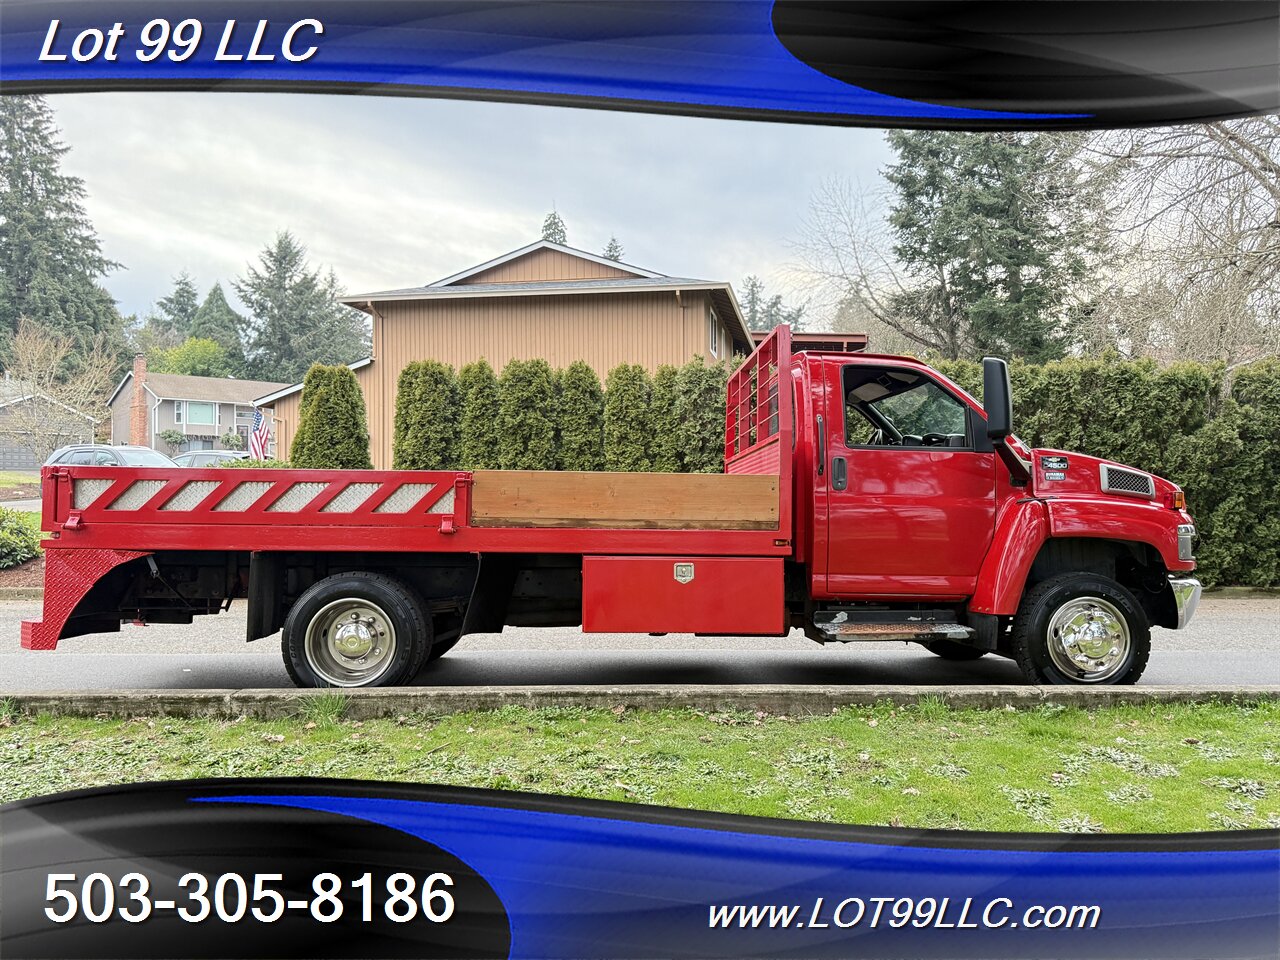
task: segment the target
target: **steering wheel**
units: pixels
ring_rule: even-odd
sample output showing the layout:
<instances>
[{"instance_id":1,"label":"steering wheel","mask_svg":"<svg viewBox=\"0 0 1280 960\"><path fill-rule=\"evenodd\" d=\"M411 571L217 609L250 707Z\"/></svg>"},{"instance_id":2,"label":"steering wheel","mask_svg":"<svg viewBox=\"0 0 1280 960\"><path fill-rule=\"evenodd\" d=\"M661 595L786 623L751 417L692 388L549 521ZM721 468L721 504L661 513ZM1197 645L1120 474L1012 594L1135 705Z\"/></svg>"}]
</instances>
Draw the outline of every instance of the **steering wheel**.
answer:
<instances>
[{"instance_id":1,"label":"steering wheel","mask_svg":"<svg viewBox=\"0 0 1280 960\"><path fill-rule=\"evenodd\" d=\"M949 435L938 433L926 433L921 438L921 443L925 446L946 446L950 443L950 439Z\"/></svg>"}]
</instances>

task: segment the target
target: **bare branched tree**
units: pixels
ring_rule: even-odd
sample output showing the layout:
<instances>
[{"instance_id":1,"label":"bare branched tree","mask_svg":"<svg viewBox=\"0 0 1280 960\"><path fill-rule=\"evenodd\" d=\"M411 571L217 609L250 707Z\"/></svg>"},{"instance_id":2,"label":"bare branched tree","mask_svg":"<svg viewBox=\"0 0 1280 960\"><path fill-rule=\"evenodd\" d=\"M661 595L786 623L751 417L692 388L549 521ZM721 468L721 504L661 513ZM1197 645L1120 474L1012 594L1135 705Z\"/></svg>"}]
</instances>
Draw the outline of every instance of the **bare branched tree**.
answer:
<instances>
[{"instance_id":1,"label":"bare branched tree","mask_svg":"<svg viewBox=\"0 0 1280 960\"><path fill-rule=\"evenodd\" d=\"M59 446L91 437L94 426L110 414L106 403L120 365L101 334L85 348L79 348L72 338L40 329L37 325L23 318L10 344L6 371L7 381L6 402L0 422L0 437L13 444L31 448L41 463Z\"/></svg>"},{"instance_id":2,"label":"bare branched tree","mask_svg":"<svg viewBox=\"0 0 1280 960\"><path fill-rule=\"evenodd\" d=\"M1098 134L1090 150L1117 175L1118 239L1126 251L1108 297L1102 298L1093 319L1092 338L1111 339L1126 352L1137 355L1225 362L1230 367L1280 351L1280 117L1256 117L1222 122Z\"/></svg>"},{"instance_id":3,"label":"bare branched tree","mask_svg":"<svg viewBox=\"0 0 1280 960\"><path fill-rule=\"evenodd\" d=\"M904 310L920 288L894 257L892 239L881 209L889 204L886 196L864 192L857 184L836 176L821 183L810 200L809 210L794 246L801 264L795 269L810 287L812 311L843 319L854 318L890 337L876 336L876 348L958 356L965 345L959 342L961 323L944 311Z\"/></svg>"}]
</instances>

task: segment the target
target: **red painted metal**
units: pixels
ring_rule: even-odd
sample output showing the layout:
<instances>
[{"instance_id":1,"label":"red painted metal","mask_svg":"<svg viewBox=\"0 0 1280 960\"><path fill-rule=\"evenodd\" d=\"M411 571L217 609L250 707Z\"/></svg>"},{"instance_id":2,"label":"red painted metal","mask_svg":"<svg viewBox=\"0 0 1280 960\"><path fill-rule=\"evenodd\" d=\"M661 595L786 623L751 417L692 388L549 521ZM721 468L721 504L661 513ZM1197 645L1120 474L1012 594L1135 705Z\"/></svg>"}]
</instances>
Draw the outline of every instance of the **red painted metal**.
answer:
<instances>
[{"instance_id":1,"label":"red painted metal","mask_svg":"<svg viewBox=\"0 0 1280 960\"><path fill-rule=\"evenodd\" d=\"M821 372L827 380L826 396L828 537L826 591L832 596L965 597L972 593L995 528L997 460L994 453L945 448L856 446L846 432L842 372L849 364L837 360L824 364ZM846 490L832 489L829 475L836 456L846 460L848 480ZM936 379L931 371L915 363L913 367Z\"/></svg>"},{"instance_id":2,"label":"red painted metal","mask_svg":"<svg viewBox=\"0 0 1280 960\"><path fill-rule=\"evenodd\" d=\"M784 632L785 614L782 559L728 558L681 556L642 557L588 556L583 559L583 625L585 632L668 632L755 635L777 635ZM682 569L692 576L684 583Z\"/></svg>"},{"instance_id":3,"label":"red painted metal","mask_svg":"<svg viewBox=\"0 0 1280 960\"><path fill-rule=\"evenodd\" d=\"M1047 502L1051 537L1089 537L1146 543L1157 549L1167 569L1174 571L1189 571L1195 568L1194 561L1179 561L1176 524L1185 513L1172 510L1157 502L1114 498L1109 501L1079 497L1051 499Z\"/></svg>"},{"instance_id":4,"label":"red painted metal","mask_svg":"<svg viewBox=\"0 0 1280 960\"><path fill-rule=\"evenodd\" d=\"M778 532L774 535L775 545L789 553L794 531L794 499L791 495L796 428L793 391L788 374L792 365L790 329L781 325L770 334L730 377L726 390L726 435L724 471L729 474L761 474L778 476L780 501Z\"/></svg>"},{"instance_id":5,"label":"red painted metal","mask_svg":"<svg viewBox=\"0 0 1280 960\"><path fill-rule=\"evenodd\" d=\"M45 587L42 618L23 621L21 628L21 647L34 650L50 650L55 649L76 607L95 583L106 573L125 562L147 556L147 551L98 549L63 549L51 544L45 551Z\"/></svg>"},{"instance_id":6,"label":"red painted metal","mask_svg":"<svg viewBox=\"0 0 1280 960\"><path fill-rule=\"evenodd\" d=\"M1049 533L1048 516L1045 503L1034 499L1006 499L1001 508L992 547L985 560L969 608L976 613L1006 615L1016 613L1031 565Z\"/></svg>"}]
</instances>

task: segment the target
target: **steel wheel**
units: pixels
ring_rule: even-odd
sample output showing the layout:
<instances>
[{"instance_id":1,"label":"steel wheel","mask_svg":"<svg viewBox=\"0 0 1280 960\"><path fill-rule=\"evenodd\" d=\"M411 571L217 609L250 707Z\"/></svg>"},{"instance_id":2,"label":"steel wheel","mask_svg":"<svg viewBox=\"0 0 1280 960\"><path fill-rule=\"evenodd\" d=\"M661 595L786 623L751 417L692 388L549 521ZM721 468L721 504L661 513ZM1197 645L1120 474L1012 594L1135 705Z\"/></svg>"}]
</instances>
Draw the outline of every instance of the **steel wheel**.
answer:
<instances>
[{"instance_id":1,"label":"steel wheel","mask_svg":"<svg viewBox=\"0 0 1280 960\"><path fill-rule=\"evenodd\" d=\"M1065 603L1053 614L1047 627L1046 640L1049 654L1055 666L1064 674L1084 683L1099 683L1107 681L1123 668L1129 656L1131 639L1126 619L1114 605L1099 597L1083 596Z\"/></svg>"},{"instance_id":2,"label":"steel wheel","mask_svg":"<svg viewBox=\"0 0 1280 960\"><path fill-rule=\"evenodd\" d=\"M367 600L352 598L333 601L321 609L311 620L307 627L304 646L307 662L318 675L333 686L360 686L372 684L392 663L397 642L395 629L391 619L381 607Z\"/></svg>"},{"instance_id":3,"label":"steel wheel","mask_svg":"<svg viewBox=\"0 0 1280 960\"><path fill-rule=\"evenodd\" d=\"M330 576L309 586L290 608L282 633L281 644L285 666L294 682L300 687L385 687L411 682L423 664L432 642L431 622L416 591L406 583L380 573L357 571Z\"/></svg>"},{"instance_id":4,"label":"steel wheel","mask_svg":"<svg viewBox=\"0 0 1280 960\"><path fill-rule=\"evenodd\" d=\"M1039 684L1097 685L1132 684L1140 678L1149 660L1151 649L1150 623L1143 607L1126 586L1107 576L1085 572L1069 572L1047 579L1032 586L1025 594L1009 633L1009 652L1027 681Z\"/></svg>"}]
</instances>

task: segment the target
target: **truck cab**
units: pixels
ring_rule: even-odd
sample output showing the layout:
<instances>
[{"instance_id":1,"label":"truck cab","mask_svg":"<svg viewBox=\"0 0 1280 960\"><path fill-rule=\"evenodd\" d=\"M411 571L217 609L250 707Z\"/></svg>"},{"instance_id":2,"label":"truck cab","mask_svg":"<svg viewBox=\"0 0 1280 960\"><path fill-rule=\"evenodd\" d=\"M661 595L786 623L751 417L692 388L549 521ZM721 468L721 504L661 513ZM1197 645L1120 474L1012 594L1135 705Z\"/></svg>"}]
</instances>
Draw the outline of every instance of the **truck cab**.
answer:
<instances>
[{"instance_id":1,"label":"truck cab","mask_svg":"<svg viewBox=\"0 0 1280 960\"><path fill-rule=\"evenodd\" d=\"M1144 471L1084 454L1029 448L1012 434L1009 376L1002 360L984 361L985 406L931 367L912 358L866 354L796 353L792 361L796 416L810 440L797 454L797 487L807 484L808 537L797 542L797 559L805 564L810 602L805 627L819 641L862 639L914 639L950 659L974 659L988 652L1013 657L1028 680L1038 683L1129 683L1140 677L1150 653L1150 627L1180 628L1189 620L1199 599L1201 585L1187 574L1194 569L1194 526L1178 486Z\"/></svg>"}]
</instances>

